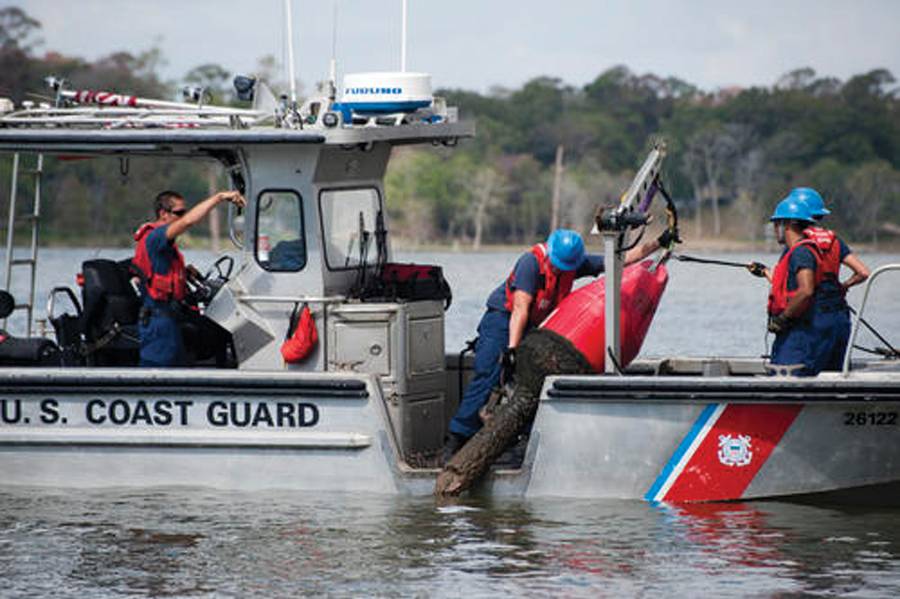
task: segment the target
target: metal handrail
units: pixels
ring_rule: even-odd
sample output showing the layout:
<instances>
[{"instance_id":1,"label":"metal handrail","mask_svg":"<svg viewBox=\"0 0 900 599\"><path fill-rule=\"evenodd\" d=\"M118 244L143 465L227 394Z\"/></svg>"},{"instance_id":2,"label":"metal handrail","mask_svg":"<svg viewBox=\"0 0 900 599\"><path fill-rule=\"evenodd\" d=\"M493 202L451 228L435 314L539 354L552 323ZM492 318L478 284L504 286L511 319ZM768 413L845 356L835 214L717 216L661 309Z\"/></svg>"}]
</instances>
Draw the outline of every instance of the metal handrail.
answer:
<instances>
[{"instance_id":1,"label":"metal handrail","mask_svg":"<svg viewBox=\"0 0 900 599\"><path fill-rule=\"evenodd\" d=\"M235 294L236 299L240 302L245 303L304 303L321 304L340 303L346 301L346 296L265 296L241 295Z\"/></svg>"},{"instance_id":2,"label":"metal handrail","mask_svg":"<svg viewBox=\"0 0 900 599\"><path fill-rule=\"evenodd\" d=\"M65 293L74 307L75 307L78 318L82 316L82 307L77 297L70 287L58 286L52 289L48 297L46 312L49 319L53 320L54 316L56 300L56 296L61 293Z\"/></svg>"},{"instance_id":3,"label":"metal handrail","mask_svg":"<svg viewBox=\"0 0 900 599\"><path fill-rule=\"evenodd\" d=\"M879 275L885 272L892 271L900 271L900 264L890 264L878 267L871 273L867 281L862 301L856 315L856 319L853 327L851 337L844 358L844 362L842 370L842 377L849 377L851 353L857 337L858 331L862 322L864 310L872 284Z\"/></svg>"}]
</instances>

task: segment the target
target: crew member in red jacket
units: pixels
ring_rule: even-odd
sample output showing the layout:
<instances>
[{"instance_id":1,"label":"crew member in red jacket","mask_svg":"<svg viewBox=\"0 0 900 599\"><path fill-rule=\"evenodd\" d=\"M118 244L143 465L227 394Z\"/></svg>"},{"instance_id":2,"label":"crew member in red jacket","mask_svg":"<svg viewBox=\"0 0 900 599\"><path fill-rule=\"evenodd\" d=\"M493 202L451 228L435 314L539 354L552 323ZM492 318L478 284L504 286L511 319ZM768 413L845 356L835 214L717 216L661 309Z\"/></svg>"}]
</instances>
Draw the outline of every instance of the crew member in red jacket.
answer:
<instances>
[{"instance_id":1,"label":"crew member in red jacket","mask_svg":"<svg viewBox=\"0 0 900 599\"><path fill-rule=\"evenodd\" d=\"M139 323L140 349L140 366L167 367L183 365L184 359L183 342L176 317L176 304L184 299L186 292L186 281L189 270L176 243L176 238L188 229L202 220L214 207L225 200L239 207L245 206L246 202L238 191L218 192L187 210L184 198L178 192L164 191L157 195L154 205L156 220L142 225L134 235L136 246L133 264L141 273L142 316Z\"/></svg>"},{"instance_id":2,"label":"crew member in red jacket","mask_svg":"<svg viewBox=\"0 0 900 599\"><path fill-rule=\"evenodd\" d=\"M565 229L557 229L551 233L546 242L537 244L520 256L508 278L492 292L487 301L487 309L478 326L478 339L475 349L474 376L466 388L457 411L449 425L449 435L444 448L444 458L448 459L483 425L478 412L485 405L493 387L500 381L502 372L511 368L514 350L529 329L539 325L571 290L574 280L586 276L597 276L604 271L603 255L586 254L583 240L577 232ZM667 230L656 240L647 242L628 251L625 256L626 265L640 260L662 247L668 246L677 235Z\"/></svg>"},{"instance_id":3,"label":"crew member in red jacket","mask_svg":"<svg viewBox=\"0 0 900 599\"><path fill-rule=\"evenodd\" d=\"M835 233L821 226L821 218L830 213L818 192L811 188L794 188L779 205L772 217L779 239L787 248L775 269L771 272L758 262L747 266L755 275L767 277L773 285L769 305L770 329L777 334L772 353L772 364L805 364L798 374L812 375L822 371L841 370L850 330L849 307L844 297L848 289L866 280L870 270ZM815 286L810 297L801 303L795 296L806 297L810 272ZM839 275L842 264L854 273L842 282Z\"/></svg>"}]
</instances>

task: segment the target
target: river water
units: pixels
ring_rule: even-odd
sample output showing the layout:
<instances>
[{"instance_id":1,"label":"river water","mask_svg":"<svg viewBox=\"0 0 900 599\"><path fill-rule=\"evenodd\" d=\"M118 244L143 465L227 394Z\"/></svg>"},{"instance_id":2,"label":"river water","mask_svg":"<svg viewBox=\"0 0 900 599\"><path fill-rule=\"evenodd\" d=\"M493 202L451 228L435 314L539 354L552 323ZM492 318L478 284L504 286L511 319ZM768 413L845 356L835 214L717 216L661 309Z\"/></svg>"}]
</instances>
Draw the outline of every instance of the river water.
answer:
<instances>
[{"instance_id":1,"label":"river water","mask_svg":"<svg viewBox=\"0 0 900 599\"><path fill-rule=\"evenodd\" d=\"M809 596L897 597L900 593L900 510L763 502L656 507L639 501L503 500L469 498L443 506L428 498L271 492L237 493L188 488L74 490L5 488L0 482L0 597L282 597L315 596L357 597L626 596ZM742 270L673 262L670 283L644 346L643 355L759 355L765 351L764 319L765 285ZM406 253L399 260L442 263L456 295L447 316L447 348L456 351L474 331L487 293L506 275L516 254ZM866 318L892 342L900 342L900 286L887 275L875 292ZM98 253L79 250L47 250L41 255L37 295L42 299L53 285L71 283L81 261ZM900 256L865 255L870 266L900 261ZM775 256L720 255L739 262L757 258L772 263ZM200 267L212 261L209 253L188 253ZM128 252L108 249L100 256L121 258ZM863 293L855 289L848 299L857 307ZM870 337L860 340L864 346L878 343Z\"/></svg>"}]
</instances>

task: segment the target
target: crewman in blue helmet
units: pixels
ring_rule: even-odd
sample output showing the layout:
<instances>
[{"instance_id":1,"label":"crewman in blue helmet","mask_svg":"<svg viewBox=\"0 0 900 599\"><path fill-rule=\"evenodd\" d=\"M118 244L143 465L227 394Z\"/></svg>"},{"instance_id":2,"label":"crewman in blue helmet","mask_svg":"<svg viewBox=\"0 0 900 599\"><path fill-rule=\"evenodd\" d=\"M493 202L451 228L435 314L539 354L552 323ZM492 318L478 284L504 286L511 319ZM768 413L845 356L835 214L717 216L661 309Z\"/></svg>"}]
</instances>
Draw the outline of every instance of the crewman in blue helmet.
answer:
<instances>
[{"instance_id":1,"label":"crewman in blue helmet","mask_svg":"<svg viewBox=\"0 0 900 599\"><path fill-rule=\"evenodd\" d=\"M552 232L545 243L539 243L520 256L508 278L489 295L487 302L487 309L478 326L478 338L475 348L474 375L464 393L457 411L451 421L444 455L447 459L481 428L482 423L479 413L504 372L513 369L514 350L529 329L540 324L571 290L575 279L587 276L597 276L604 271L603 255L586 254L583 238L576 232L566 229L558 229ZM667 230L654 241L650 241L628 251L625 256L626 265L641 260L661 247L668 247L678 235Z\"/></svg>"},{"instance_id":2,"label":"crewman in blue helmet","mask_svg":"<svg viewBox=\"0 0 900 599\"><path fill-rule=\"evenodd\" d=\"M778 241L786 248L771 275L771 288L768 301L769 331L776 335L772 348L770 361L776 372L801 376L813 376L842 359L849 335L850 325L848 314L828 301L823 285L825 270L823 255L815 241L804 233L814 222L812 214L806 203L799 201L796 196L789 195L778 204L771 218ZM780 370L777 366L789 367Z\"/></svg>"},{"instance_id":3,"label":"crewman in blue helmet","mask_svg":"<svg viewBox=\"0 0 900 599\"><path fill-rule=\"evenodd\" d=\"M799 359L796 349L808 336L802 326L797 328L795 343L777 342L773 349L773 364L805 364L799 373L812 375L822 371L840 371L849 335L849 307L845 300L846 291L851 287L865 281L869 275L868 267L834 233L820 226L819 221L831 212L825 207L820 194L810 187L794 188L777 208L772 222L788 222L787 218L775 219L780 207L782 216L788 216L791 209L798 208L805 220L798 220L795 228L802 236L791 245L803 243L809 249L800 249L798 256L791 256L795 269L805 263L809 266L811 248L815 249L815 292L809 302L809 313L800 320L800 324L816 322L819 326L818 335L834 334L831 339L814 345L803 359ZM768 277L773 283L773 293L770 297L770 316L773 310L771 298L787 298L794 290L795 279L789 278L776 285L774 274L758 265L759 269L750 271ZM850 268L854 273L842 283L839 278L841 264ZM781 339L789 339L790 335L784 334ZM773 321L774 328L779 328L777 321ZM790 284L782 289L783 282ZM781 307L779 302L774 309Z\"/></svg>"}]
</instances>

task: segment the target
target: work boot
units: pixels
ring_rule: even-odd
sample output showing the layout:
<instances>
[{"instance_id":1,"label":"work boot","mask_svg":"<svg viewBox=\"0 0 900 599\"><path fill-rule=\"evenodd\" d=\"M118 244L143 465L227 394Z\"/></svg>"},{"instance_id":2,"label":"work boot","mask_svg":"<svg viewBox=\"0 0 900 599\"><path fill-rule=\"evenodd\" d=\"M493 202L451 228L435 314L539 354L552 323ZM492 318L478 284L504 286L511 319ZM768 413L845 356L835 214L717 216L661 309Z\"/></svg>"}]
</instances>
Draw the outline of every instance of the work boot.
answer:
<instances>
[{"instance_id":1,"label":"work boot","mask_svg":"<svg viewBox=\"0 0 900 599\"><path fill-rule=\"evenodd\" d=\"M442 455L443 455L443 463L445 464L465 445L469 438L450 431L446 437Z\"/></svg>"}]
</instances>

